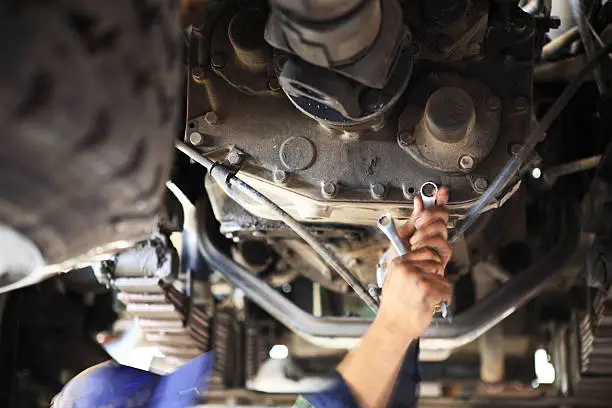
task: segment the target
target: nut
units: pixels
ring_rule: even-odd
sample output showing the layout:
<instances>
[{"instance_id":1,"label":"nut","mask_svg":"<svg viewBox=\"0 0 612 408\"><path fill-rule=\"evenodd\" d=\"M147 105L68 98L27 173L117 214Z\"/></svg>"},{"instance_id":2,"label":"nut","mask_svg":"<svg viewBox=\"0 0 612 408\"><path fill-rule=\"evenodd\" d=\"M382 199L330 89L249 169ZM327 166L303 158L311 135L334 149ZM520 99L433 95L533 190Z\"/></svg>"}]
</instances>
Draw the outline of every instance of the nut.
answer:
<instances>
[{"instance_id":1,"label":"nut","mask_svg":"<svg viewBox=\"0 0 612 408\"><path fill-rule=\"evenodd\" d=\"M379 200L384 198L386 194L386 187L382 184L377 183L371 185L370 189L372 197Z\"/></svg>"},{"instance_id":2,"label":"nut","mask_svg":"<svg viewBox=\"0 0 612 408\"><path fill-rule=\"evenodd\" d=\"M483 192L487 189L489 184L487 180L484 178L480 177L476 179L474 183L474 187L477 192Z\"/></svg>"},{"instance_id":3,"label":"nut","mask_svg":"<svg viewBox=\"0 0 612 408\"><path fill-rule=\"evenodd\" d=\"M469 170L473 168L475 163L473 158L472 157L468 155L463 155L459 160L459 165L462 169L467 170Z\"/></svg>"},{"instance_id":4,"label":"nut","mask_svg":"<svg viewBox=\"0 0 612 408\"><path fill-rule=\"evenodd\" d=\"M337 191L337 187L336 184L330 181L326 181L322 183L321 191L323 196L328 197L326 198L331 198L336 195Z\"/></svg>"},{"instance_id":5,"label":"nut","mask_svg":"<svg viewBox=\"0 0 612 408\"><path fill-rule=\"evenodd\" d=\"M197 146L201 144L202 144L204 139L202 134L199 132L195 131L189 134L189 141L191 145Z\"/></svg>"},{"instance_id":6,"label":"nut","mask_svg":"<svg viewBox=\"0 0 612 408\"><path fill-rule=\"evenodd\" d=\"M218 115L213 111L209 111L204 115L204 119L207 124L210 125L214 125L218 123Z\"/></svg>"},{"instance_id":7,"label":"nut","mask_svg":"<svg viewBox=\"0 0 612 408\"><path fill-rule=\"evenodd\" d=\"M289 176L287 172L283 170L278 169L273 171L273 178L274 182L281 184L283 184L287 183Z\"/></svg>"}]
</instances>

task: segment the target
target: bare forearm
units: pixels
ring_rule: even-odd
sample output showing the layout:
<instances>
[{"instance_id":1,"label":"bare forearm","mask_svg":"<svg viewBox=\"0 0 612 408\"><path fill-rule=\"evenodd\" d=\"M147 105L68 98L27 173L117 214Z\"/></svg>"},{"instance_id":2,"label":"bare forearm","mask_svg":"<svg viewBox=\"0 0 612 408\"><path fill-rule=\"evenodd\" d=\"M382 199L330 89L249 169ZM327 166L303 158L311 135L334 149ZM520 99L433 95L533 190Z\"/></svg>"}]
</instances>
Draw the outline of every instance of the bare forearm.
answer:
<instances>
[{"instance_id":1,"label":"bare forearm","mask_svg":"<svg viewBox=\"0 0 612 408\"><path fill-rule=\"evenodd\" d=\"M413 339L407 337L412 337L396 331L392 325L388 325L381 319L377 318L362 340L361 344L346 357L338 368L338 371L362 408L386 407L397 379L407 348Z\"/></svg>"}]
</instances>

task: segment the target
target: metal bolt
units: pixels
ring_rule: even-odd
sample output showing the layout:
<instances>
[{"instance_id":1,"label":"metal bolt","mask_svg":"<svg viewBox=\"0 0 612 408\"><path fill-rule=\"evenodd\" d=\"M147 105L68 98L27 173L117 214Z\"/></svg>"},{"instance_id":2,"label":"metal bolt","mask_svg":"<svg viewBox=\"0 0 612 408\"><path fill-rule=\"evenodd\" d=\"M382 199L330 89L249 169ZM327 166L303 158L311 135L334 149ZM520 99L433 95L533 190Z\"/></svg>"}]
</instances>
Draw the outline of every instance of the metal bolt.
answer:
<instances>
[{"instance_id":1,"label":"metal bolt","mask_svg":"<svg viewBox=\"0 0 612 408\"><path fill-rule=\"evenodd\" d=\"M209 125L214 125L218 123L218 117L215 111L208 111L204 116L205 122Z\"/></svg>"},{"instance_id":2,"label":"metal bolt","mask_svg":"<svg viewBox=\"0 0 612 408\"><path fill-rule=\"evenodd\" d=\"M273 179L276 183L283 184L287 183L288 179L289 179L289 175L286 171L278 169L273 171Z\"/></svg>"},{"instance_id":3,"label":"metal bolt","mask_svg":"<svg viewBox=\"0 0 612 408\"><path fill-rule=\"evenodd\" d=\"M337 188L336 184L330 181L326 181L322 183L321 191L324 197L331 198L337 193Z\"/></svg>"},{"instance_id":4,"label":"metal bolt","mask_svg":"<svg viewBox=\"0 0 612 408\"><path fill-rule=\"evenodd\" d=\"M213 56L211 61L214 68L221 69L225 66L225 61L224 57L220 54L217 54Z\"/></svg>"},{"instance_id":5,"label":"metal bolt","mask_svg":"<svg viewBox=\"0 0 612 408\"><path fill-rule=\"evenodd\" d=\"M528 102L526 98L524 97L516 97L514 101L515 108L520 111L526 109L528 105Z\"/></svg>"},{"instance_id":6,"label":"metal bolt","mask_svg":"<svg viewBox=\"0 0 612 408\"><path fill-rule=\"evenodd\" d=\"M411 131L405 130L401 130L403 131L400 131L397 138L398 144L402 147L406 147L415 142L416 141L416 137Z\"/></svg>"},{"instance_id":7,"label":"metal bolt","mask_svg":"<svg viewBox=\"0 0 612 408\"><path fill-rule=\"evenodd\" d=\"M201 66L197 66L192 69L192 75L194 79L194 80L198 82L203 80L205 77L205 73L202 67Z\"/></svg>"},{"instance_id":8,"label":"metal bolt","mask_svg":"<svg viewBox=\"0 0 612 408\"><path fill-rule=\"evenodd\" d=\"M227 157L227 159L230 164L235 166L240 164L242 161L242 156L236 151L230 151Z\"/></svg>"},{"instance_id":9,"label":"metal bolt","mask_svg":"<svg viewBox=\"0 0 612 408\"><path fill-rule=\"evenodd\" d=\"M280 84L277 78L271 78L268 82L268 88L272 91L276 92L280 90L281 89Z\"/></svg>"},{"instance_id":10,"label":"metal bolt","mask_svg":"<svg viewBox=\"0 0 612 408\"><path fill-rule=\"evenodd\" d=\"M484 178L480 177L476 179L474 183L474 187L477 192L484 192L488 187L488 181Z\"/></svg>"},{"instance_id":11,"label":"metal bolt","mask_svg":"<svg viewBox=\"0 0 612 408\"><path fill-rule=\"evenodd\" d=\"M201 144L202 144L204 139L202 134L199 132L195 131L189 134L189 141L191 145L197 146Z\"/></svg>"},{"instance_id":12,"label":"metal bolt","mask_svg":"<svg viewBox=\"0 0 612 408\"><path fill-rule=\"evenodd\" d=\"M375 183L377 184L372 184L370 187L371 194L374 199L378 199L379 200L384 198L386 193L386 189L384 185L383 184Z\"/></svg>"},{"instance_id":13,"label":"metal bolt","mask_svg":"<svg viewBox=\"0 0 612 408\"><path fill-rule=\"evenodd\" d=\"M522 145L518 144L511 144L510 149L510 153L513 155L517 155L521 149L522 147Z\"/></svg>"},{"instance_id":14,"label":"metal bolt","mask_svg":"<svg viewBox=\"0 0 612 408\"><path fill-rule=\"evenodd\" d=\"M491 111L496 111L500 109L501 107L501 99L496 96L492 96L488 98L487 103L487 109Z\"/></svg>"},{"instance_id":15,"label":"metal bolt","mask_svg":"<svg viewBox=\"0 0 612 408\"><path fill-rule=\"evenodd\" d=\"M475 163L474 164L474 160L471 156L467 155L463 155L459 160L459 165L462 169L467 170L469 170L473 168Z\"/></svg>"}]
</instances>

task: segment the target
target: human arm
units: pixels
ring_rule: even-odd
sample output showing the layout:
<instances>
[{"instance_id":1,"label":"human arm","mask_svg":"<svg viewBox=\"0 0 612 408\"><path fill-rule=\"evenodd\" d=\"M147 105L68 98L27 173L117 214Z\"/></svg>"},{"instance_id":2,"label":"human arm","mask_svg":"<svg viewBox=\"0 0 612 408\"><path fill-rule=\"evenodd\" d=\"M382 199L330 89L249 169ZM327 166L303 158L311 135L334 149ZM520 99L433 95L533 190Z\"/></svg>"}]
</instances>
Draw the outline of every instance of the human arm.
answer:
<instances>
[{"instance_id":1,"label":"human arm","mask_svg":"<svg viewBox=\"0 0 612 408\"><path fill-rule=\"evenodd\" d=\"M374 322L362 340L361 344L344 359L337 370L361 407L383 407L387 405L409 345L419 337L431 323L435 307L442 301L451 302L451 287L444 278L444 269L451 255L451 250L447 240L446 224L448 219L448 214L444 207L448 199L447 189L441 189L438 198L438 206L431 210L424 211L420 199L416 200L413 222L401 229L400 234L411 249L407 255L393 259L397 254L391 252L389 257L392 261L384 284L380 310ZM413 364L416 378L416 352L408 358L414 359L408 364Z\"/></svg>"}]
</instances>

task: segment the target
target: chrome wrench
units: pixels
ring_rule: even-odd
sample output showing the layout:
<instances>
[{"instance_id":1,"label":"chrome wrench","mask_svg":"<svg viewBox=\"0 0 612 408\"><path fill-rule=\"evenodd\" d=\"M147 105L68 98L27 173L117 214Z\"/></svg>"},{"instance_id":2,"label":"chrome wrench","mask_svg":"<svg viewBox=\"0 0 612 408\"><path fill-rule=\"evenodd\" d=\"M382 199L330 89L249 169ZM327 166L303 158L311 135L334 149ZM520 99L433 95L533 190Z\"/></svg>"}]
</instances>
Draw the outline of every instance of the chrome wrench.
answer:
<instances>
[{"instance_id":1,"label":"chrome wrench","mask_svg":"<svg viewBox=\"0 0 612 408\"><path fill-rule=\"evenodd\" d=\"M399 256L407 255L408 251L402 241L396 228L393 218L389 215L383 215L378 219L377 224L378 228L382 231L389 240ZM424 206L425 209L431 208L435 205L438 188L434 182L427 182L422 185L420 191ZM378 267L376 275L378 287L382 288L386 274L386 269ZM446 318L448 314L448 305L444 302L440 302L440 308L441 314L443 318Z\"/></svg>"}]
</instances>

